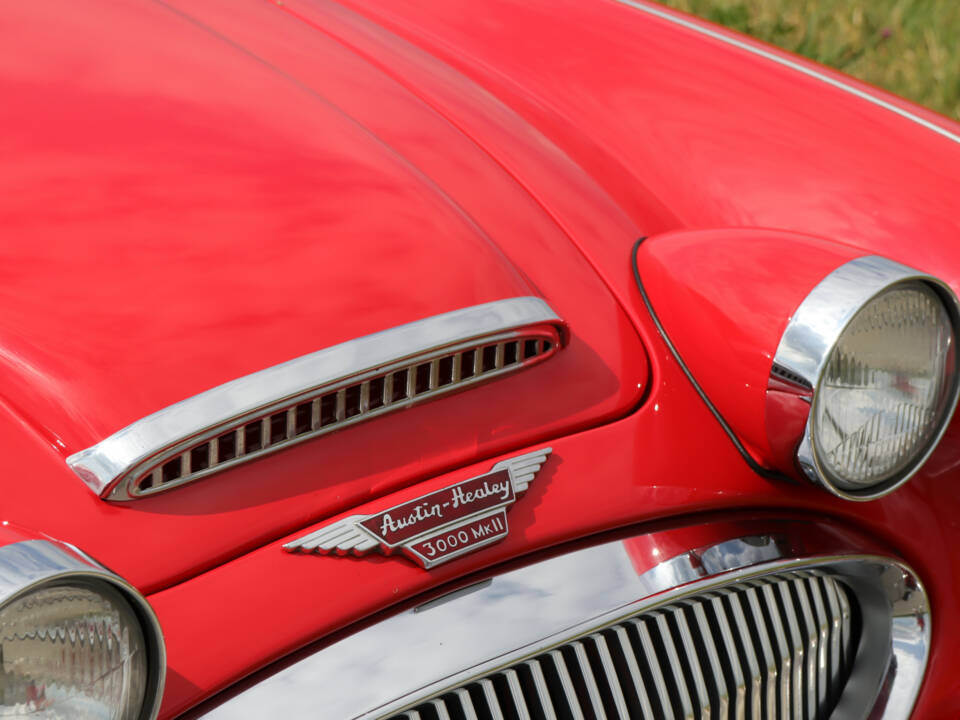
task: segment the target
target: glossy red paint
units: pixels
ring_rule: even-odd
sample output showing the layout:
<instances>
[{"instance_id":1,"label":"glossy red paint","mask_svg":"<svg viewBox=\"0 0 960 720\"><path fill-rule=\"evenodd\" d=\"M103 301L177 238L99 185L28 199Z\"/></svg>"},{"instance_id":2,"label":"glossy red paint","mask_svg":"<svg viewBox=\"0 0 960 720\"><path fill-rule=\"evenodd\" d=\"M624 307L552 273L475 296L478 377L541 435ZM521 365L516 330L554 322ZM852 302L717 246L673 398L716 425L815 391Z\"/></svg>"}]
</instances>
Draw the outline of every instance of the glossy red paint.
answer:
<instances>
[{"instance_id":1,"label":"glossy red paint","mask_svg":"<svg viewBox=\"0 0 960 720\"><path fill-rule=\"evenodd\" d=\"M30 477L4 493L7 516L80 545L142 588L171 584L319 518L465 462L616 417L633 408L646 388L647 362L635 330L615 300L543 208L476 145L397 82L336 43L266 4L221 9L226 19L262 34L258 13L266 12L278 31L263 35L311 49L313 62L341 70L295 79L295 58L252 55L204 24L163 5L106 7L96 21L55 2L10 11L21 30L0 59L3 94L21 99L0 109L7 166L0 191L0 215L4 228L0 368L6 427L27 428L3 434L8 447L0 468L7 477ZM346 435L332 435L272 458L269 482L259 461L178 491L122 507L101 503L64 467L63 458L142 416L225 381L360 335L484 301L538 294L578 330L558 356L530 371L488 386L479 405L469 394L414 409ZM164 552L143 563L141 542L163 537ZM37 486L58 494L57 507L36 503ZM160 66L166 79L151 86L146 79ZM65 132L62 117L78 118Z\"/></svg>"},{"instance_id":2,"label":"glossy red paint","mask_svg":"<svg viewBox=\"0 0 960 720\"><path fill-rule=\"evenodd\" d=\"M9 544L26 541L46 539L43 534L37 533L29 529L21 527L8 521L4 521L0 523L0 546L4 546Z\"/></svg>"},{"instance_id":3,"label":"glossy red paint","mask_svg":"<svg viewBox=\"0 0 960 720\"><path fill-rule=\"evenodd\" d=\"M482 154L459 158L459 176L439 178L406 155L406 145L422 145L442 121L396 86L388 132L374 133L341 109L333 92L288 81L282 72L167 8L127 9L113 7L95 23L51 4L16 11L23 47L13 44L4 55L4 93L21 99L3 109L9 167L1 199L6 232L3 341L8 403L67 455L160 408L231 379L332 344L445 311L510 296L553 292L532 263L511 263L501 246L512 241L555 248L550 265L574 264L566 275L574 290L603 300L603 285L586 276L558 230L528 196ZM329 63L354 74L353 94L369 102L389 80L328 40ZM168 78L147 103L140 98L146 73L164 66ZM490 187L477 208L457 202L467 181ZM62 113L83 119L63 132ZM367 74L375 86L356 85Z\"/></svg>"},{"instance_id":4,"label":"glossy red paint","mask_svg":"<svg viewBox=\"0 0 960 720\"><path fill-rule=\"evenodd\" d=\"M483 4L427 0L238 2L104 3L97 13L81 13L64 0L5 7L11 25L0 60L0 92L18 101L0 106L2 262L0 431L5 513L17 522L79 546L150 594L167 636L170 665L162 718L173 717L269 662L402 602L476 572L622 527L683 526L689 516L749 518L774 511L805 522L826 518L909 562L927 583L934 611L933 650L916 717L955 717L960 711L960 672L949 646L959 632L957 535L960 428L957 420L922 472L893 496L866 504L850 504L807 486L768 482L750 472L657 338L633 282L628 253L636 237L678 230L747 226L814 235L919 267L960 288L956 203L960 145L837 88L616 2L492 0ZM64 468L65 455L167 404L229 379L354 336L477 302L531 292L545 298L570 324L572 343L554 359L526 373L254 462L187 488L124 506L101 502ZM660 311L690 353L704 332L732 349L723 361L760 374L766 344L832 255L828 248L805 257L776 252L768 235L730 232L702 250L658 236L646 261ZM555 450L538 480L511 510L506 540L427 573L401 558L304 557L282 553L279 544L340 515L381 509L488 470L491 461L548 440ZM672 303L700 292L695 276L738 304L701 325ZM739 423L755 429L757 394L720 388ZM675 285L655 268L680 262L692 275ZM749 284L730 256L751 262ZM741 330L752 322L760 340L753 346ZM675 548L700 540L679 534Z\"/></svg>"},{"instance_id":5,"label":"glossy red paint","mask_svg":"<svg viewBox=\"0 0 960 720\"><path fill-rule=\"evenodd\" d=\"M649 238L638 248L637 267L648 297L670 340L704 392L758 462L767 467L789 471L791 466L781 467L768 439L768 388L772 361L790 317L813 288L837 267L864 254L862 250L799 234L749 229L676 231ZM784 258L790 258L790 272L784 272Z\"/></svg>"},{"instance_id":6,"label":"glossy red paint","mask_svg":"<svg viewBox=\"0 0 960 720\"><path fill-rule=\"evenodd\" d=\"M818 80L613 0L595 3L555 0L434 3L429 0L351 0L340 5L314 0L293 0L282 7L323 26L406 77L497 157L558 216L620 297L635 300L629 268L622 264L626 241L621 234L591 232L576 220L585 216L584 202L571 203L554 174L564 161L588 172L594 194L605 193L644 237L679 228L756 227L799 232L854 245L938 275L956 288L960 287L960 247L957 243L956 167L960 166L960 145L913 122ZM647 4L816 70L960 134L957 124L853 79L653 3ZM525 130L511 134L511 125L490 129L488 114L470 105L474 96L491 97ZM454 93L437 86L434 75L456 73L479 86L481 92L461 81ZM545 151L531 157L530 137ZM784 258L781 267L789 273L792 260Z\"/></svg>"}]
</instances>

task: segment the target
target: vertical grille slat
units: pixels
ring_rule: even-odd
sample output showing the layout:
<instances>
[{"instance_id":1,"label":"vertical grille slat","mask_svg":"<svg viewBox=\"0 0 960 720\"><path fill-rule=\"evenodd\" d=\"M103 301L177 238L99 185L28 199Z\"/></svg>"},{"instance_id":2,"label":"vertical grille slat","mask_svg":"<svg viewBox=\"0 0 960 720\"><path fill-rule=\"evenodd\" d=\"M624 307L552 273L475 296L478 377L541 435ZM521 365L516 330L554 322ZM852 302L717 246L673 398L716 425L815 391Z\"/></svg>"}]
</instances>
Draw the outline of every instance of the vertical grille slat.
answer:
<instances>
[{"instance_id":1,"label":"vertical grille slat","mask_svg":"<svg viewBox=\"0 0 960 720\"><path fill-rule=\"evenodd\" d=\"M807 712L807 717L815 717L817 713L817 664L819 656L819 630L813 616L811 605L804 583L800 582L790 584L791 591L800 610L799 616L805 648L806 659L805 666L805 700Z\"/></svg>"},{"instance_id":2,"label":"vertical grille slat","mask_svg":"<svg viewBox=\"0 0 960 720\"><path fill-rule=\"evenodd\" d=\"M744 592L749 627L754 635L753 639L763 679L763 703L764 711L761 716L766 720L777 720L777 681L778 667L777 658L773 649L773 643L766 624L761 606L761 600L757 587L748 587Z\"/></svg>"},{"instance_id":3,"label":"vertical grille slat","mask_svg":"<svg viewBox=\"0 0 960 720\"><path fill-rule=\"evenodd\" d=\"M792 713L792 695L791 690L793 661L792 656L792 650L786 638L786 632L783 621L778 609L774 585L767 582L761 582L757 586L764 601L761 607L770 633L772 647L779 664L778 669L777 716L779 720L790 720Z\"/></svg>"},{"instance_id":4,"label":"vertical grille slat","mask_svg":"<svg viewBox=\"0 0 960 720\"><path fill-rule=\"evenodd\" d=\"M715 645L707 616L702 603L682 603L687 612L693 614L694 624L697 629L698 653L701 658L701 666L705 655L709 671L705 676L711 703L715 709L714 716L723 720L727 720L730 712L730 695L721 664L720 658Z\"/></svg>"},{"instance_id":5,"label":"vertical grille slat","mask_svg":"<svg viewBox=\"0 0 960 720\"><path fill-rule=\"evenodd\" d=\"M462 710L465 720L479 720L470 694L468 690L461 688L454 692L460 704L460 709Z\"/></svg>"},{"instance_id":6,"label":"vertical grille slat","mask_svg":"<svg viewBox=\"0 0 960 720\"><path fill-rule=\"evenodd\" d=\"M452 720L447 710L446 703L441 699L437 699L432 701L432 704L437 716L437 720Z\"/></svg>"},{"instance_id":7,"label":"vertical grille slat","mask_svg":"<svg viewBox=\"0 0 960 720\"><path fill-rule=\"evenodd\" d=\"M841 683L841 672L843 665L843 657L841 653L841 612L835 584L822 579L824 586L831 622L829 655L830 681L830 702L836 701Z\"/></svg>"},{"instance_id":8,"label":"vertical grille slat","mask_svg":"<svg viewBox=\"0 0 960 720\"><path fill-rule=\"evenodd\" d=\"M805 720L804 705L805 690L804 686L805 674L805 643L800 631L799 620L791 596L789 585L783 582L778 582L776 586L777 601L780 610L788 645L791 651L792 659L792 671L790 680L791 688L791 717L795 720Z\"/></svg>"},{"instance_id":9,"label":"vertical grille slat","mask_svg":"<svg viewBox=\"0 0 960 720\"><path fill-rule=\"evenodd\" d=\"M482 679L479 684L486 702L490 720L504 720L504 716L493 684L489 679Z\"/></svg>"},{"instance_id":10,"label":"vertical grille slat","mask_svg":"<svg viewBox=\"0 0 960 720\"><path fill-rule=\"evenodd\" d=\"M621 688L621 683L615 668L606 639L600 634L589 636L597 648L607 685L610 690L617 716L623 720L630 720L625 698Z\"/></svg>"},{"instance_id":11,"label":"vertical grille slat","mask_svg":"<svg viewBox=\"0 0 960 720\"><path fill-rule=\"evenodd\" d=\"M855 647L852 641L851 612L849 604L845 595L838 587L836 592L840 606L841 616L841 639L842 655L845 663L850 664L855 654Z\"/></svg>"},{"instance_id":12,"label":"vertical grille slat","mask_svg":"<svg viewBox=\"0 0 960 720\"><path fill-rule=\"evenodd\" d=\"M739 593L732 591L724 591L723 596L729 615L731 626L735 632L734 640L737 647L737 654L741 659L744 667L747 686L746 699L746 712L748 717L753 718L761 717L763 678L750 634L750 630L744 614Z\"/></svg>"},{"instance_id":13,"label":"vertical grille slat","mask_svg":"<svg viewBox=\"0 0 960 720\"><path fill-rule=\"evenodd\" d=\"M829 688L828 672L829 650L829 622L820 586L816 577L807 573L797 573L806 579L805 589L812 601L812 609L816 630L818 634L817 677L817 702L818 712L822 712L827 703Z\"/></svg>"},{"instance_id":14,"label":"vertical grille slat","mask_svg":"<svg viewBox=\"0 0 960 720\"><path fill-rule=\"evenodd\" d=\"M731 718L741 720L746 717L746 683L741 662L737 655L733 633L730 628L721 596L711 595L704 604L706 613L714 635L715 646L721 659L721 667L725 668L724 674L726 679L728 695L731 703L730 714Z\"/></svg>"},{"instance_id":15,"label":"vertical grille slat","mask_svg":"<svg viewBox=\"0 0 960 720\"><path fill-rule=\"evenodd\" d=\"M638 635L642 654L647 670L651 677L659 704L659 716L669 720L675 717L665 678L662 673L660 661L656 654L655 647L645 624L642 620L632 620L633 624Z\"/></svg>"},{"instance_id":16,"label":"vertical grille slat","mask_svg":"<svg viewBox=\"0 0 960 720\"><path fill-rule=\"evenodd\" d=\"M525 663L530 670L539 701L540 706L545 716L553 718L556 714L550 697L545 676L539 661L533 660Z\"/></svg>"},{"instance_id":17,"label":"vertical grille slat","mask_svg":"<svg viewBox=\"0 0 960 720\"><path fill-rule=\"evenodd\" d=\"M503 673L506 678L511 698L513 702L513 707L519 720L531 720L531 719L520 683L518 673L513 669L508 669Z\"/></svg>"},{"instance_id":18,"label":"vertical grille slat","mask_svg":"<svg viewBox=\"0 0 960 720\"><path fill-rule=\"evenodd\" d=\"M673 689L673 694L679 707L679 716L685 720L693 717L693 704L689 692L684 674L666 617L662 611L655 614L655 630L659 643L663 648L665 666L669 672L664 674L670 678L670 684Z\"/></svg>"},{"instance_id":19,"label":"vertical grille slat","mask_svg":"<svg viewBox=\"0 0 960 720\"><path fill-rule=\"evenodd\" d=\"M618 626L612 629L619 644L619 649L625 663L633 692L641 717L646 718L653 718L654 714L637 661L630 639L625 628Z\"/></svg>"},{"instance_id":20,"label":"vertical grille slat","mask_svg":"<svg viewBox=\"0 0 960 720\"><path fill-rule=\"evenodd\" d=\"M859 632L850 593L834 577L820 571L795 571L739 582L666 604L611 624L518 663L439 694L390 720L413 717L417 711L424 720L448 717L454 720L667 720L674 718L705 720L826 720L831 714L850 675Z\"/></svg>"},{"instance_id":21,"label":"vertical grille slat","mask_svg":"<svg viewBox=\"0 0 960 720\"><path fill-rule=\"evenodd\" d=\"M575 687L569 674L567 666L562 653L558 650L554 650L548 653L554 664L556 670L571 714L574 720L585 720L576 693Z\"/></svg>"},{"instance_id":22,"label":"vertical grille slat","mask_svg":"<svg viewBox=\"0 0 960 720\"><path fill-rule=\"evenodd\" d=\"M606 720L606 715L602 703L599 686L598 686L587 656L585 647L582 642L575 642L570 644L572 648L577 665L577 670L585 686L594 717L600 720Z\"/></svg>"},{"instance_id":23,"label":"vertical grille slat","mask_svg":"<svg viewBox=\"0 0 960 720\"><path fill-rule=\"evenodd\" d=\"M690 676L693 684L688 683L694 707L695 715L698 720L711 720L710 701L696 648L694 644L693 634L688 624L682 608L678 607L669 610L669 619L681 644L677 647L681 665Z\"/></svg>"}]
</instances>

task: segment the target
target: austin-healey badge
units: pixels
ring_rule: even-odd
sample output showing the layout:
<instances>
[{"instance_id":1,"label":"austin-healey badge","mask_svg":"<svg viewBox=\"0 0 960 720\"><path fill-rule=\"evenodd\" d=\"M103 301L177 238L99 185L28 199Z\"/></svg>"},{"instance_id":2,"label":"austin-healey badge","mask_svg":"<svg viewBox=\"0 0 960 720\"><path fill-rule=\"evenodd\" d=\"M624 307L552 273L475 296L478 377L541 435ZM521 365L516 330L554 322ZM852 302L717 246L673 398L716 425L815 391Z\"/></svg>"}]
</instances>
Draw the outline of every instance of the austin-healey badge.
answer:
<instances>
[{"instance_id":1,"label":"austin-healey badge","mask_svg":"<svg viewBox=\"0 0 960 720\"><path fill-rule=\"evenodd\" d=\"M372 515L355 515L347 517L284 545L285 551L359 556L376 549L387 555L401 552L421 566L428 569L503 539L508 533L506 511L527 488L551 452L551 447L499 462L487 473L452 485Z\"/></svg>"}]
</instances>

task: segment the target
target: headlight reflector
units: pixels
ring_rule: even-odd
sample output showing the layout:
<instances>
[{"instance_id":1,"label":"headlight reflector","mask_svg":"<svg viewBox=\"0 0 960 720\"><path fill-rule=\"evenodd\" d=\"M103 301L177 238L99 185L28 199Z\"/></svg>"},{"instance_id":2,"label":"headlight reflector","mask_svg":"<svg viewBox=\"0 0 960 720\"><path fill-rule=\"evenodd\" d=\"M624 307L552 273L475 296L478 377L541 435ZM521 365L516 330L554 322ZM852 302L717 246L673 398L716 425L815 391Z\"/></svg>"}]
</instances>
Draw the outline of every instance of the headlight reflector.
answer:
<instances>
[{"instance_id":1,"label":"headlight reflector","mask_svg":"<svg viewBox=\"0 0 960 720\"><path fill-rule=\"evenodd\" d=\"M0 608L0 717L75 718L120 719L137 717L143 704L148 678L147 651L140 623L129 604L117 591L104 583L74 582L38 587Z\"/></svg>"}]
</instances>

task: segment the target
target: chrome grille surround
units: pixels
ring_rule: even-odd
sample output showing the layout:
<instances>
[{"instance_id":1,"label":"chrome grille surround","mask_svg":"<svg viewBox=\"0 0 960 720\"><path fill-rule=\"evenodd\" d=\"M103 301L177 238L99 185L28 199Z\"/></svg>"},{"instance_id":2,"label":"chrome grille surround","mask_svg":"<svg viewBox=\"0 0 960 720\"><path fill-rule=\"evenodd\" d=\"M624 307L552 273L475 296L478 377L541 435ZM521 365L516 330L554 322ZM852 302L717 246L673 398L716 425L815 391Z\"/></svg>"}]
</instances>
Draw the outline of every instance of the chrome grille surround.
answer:
<instances>
[{"instance_id":1,"label":"chrome grille surround","mask_svg":"<svg viewBox=\"0 0 960 720\"><path fill-rule=\"evenodd\" d=\"M833 707L833 720L904 720L909 717L922 682L930 646L930 615L924 588L910 568L887 556L862 554L874 546L824 522L756 519L659 531L567 552L473 583L362 628L304 656L289 660L226 700L214 700L203 717L213 720L237 720L266 713L292 720L317 716L371 720L383 718L529 718L558 717L820 718L820 708ZM707 544L658 563L659 553L689 536ZM749 620L763 615L765 636ZM624 634L636 652L631 656L622 651ZM690 704L678 693L681 676ZM699 707L704 696L710 699L709 712ZM483 713L497 702L502 712ZM696 634L705 621L710 633ZM781 621L772 623L774 605ZM696 655L696 665L683 661Z\"/></svg>"},{"instance_id":2,"label":"chrome grille surround","mask_svg":"<svg viewBox=\"0 0 960 720\"><path fill-rule=\"evenodd\" d=\"M842 581L817 569L762 576L687 597L604 627L536 656L430 698L390 720L437 720L462 717L477 720L497 720L501 718L612 717L651 720L663 718L827 718L834 709L849 676L859 638L855 612Z\"/></svg>"},{"instance_id":3,"label":"chrome grille surround","mask_svg":"<svg viewBox=\"0 0 960 720\"><path fill-rule=\"evenodd\" d=\"M136 422L87 449L67 457L67 463L95 493L110 500L131 500L174 488L315 437L537 364L554 355L565 343L565 325L541 298L522 297L497 301L431 317L333 346L230 382L180 402Z\"/></svg>"}]
</instances>

